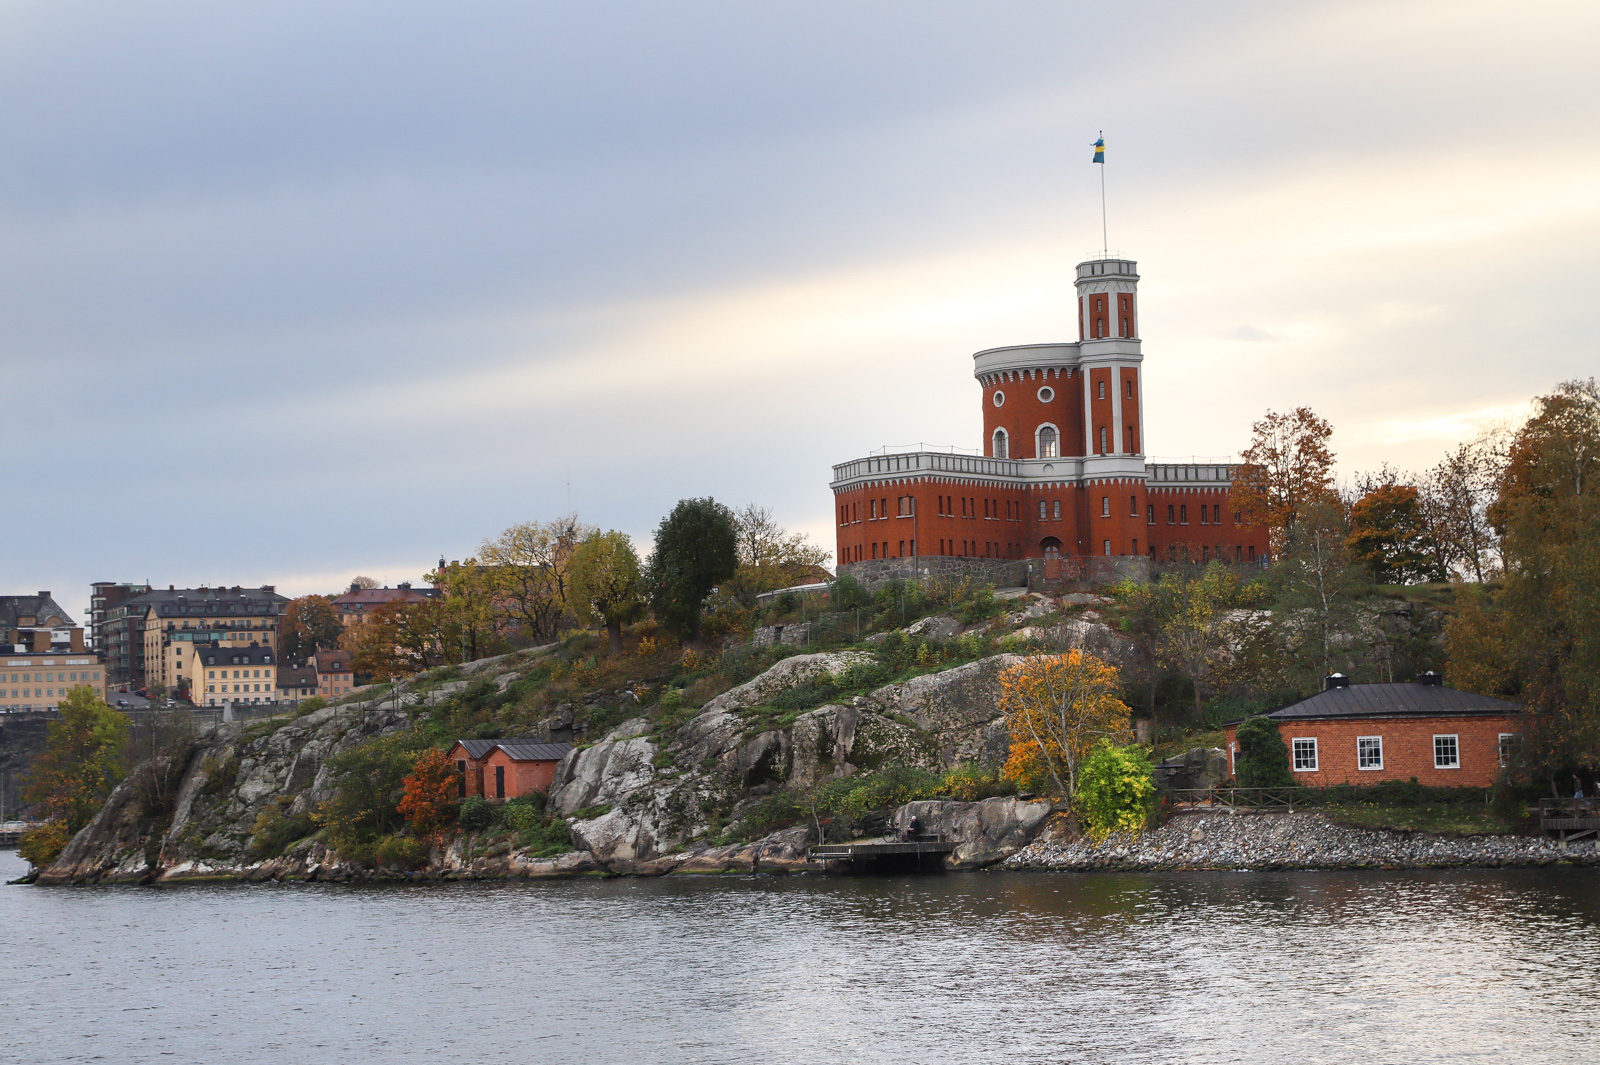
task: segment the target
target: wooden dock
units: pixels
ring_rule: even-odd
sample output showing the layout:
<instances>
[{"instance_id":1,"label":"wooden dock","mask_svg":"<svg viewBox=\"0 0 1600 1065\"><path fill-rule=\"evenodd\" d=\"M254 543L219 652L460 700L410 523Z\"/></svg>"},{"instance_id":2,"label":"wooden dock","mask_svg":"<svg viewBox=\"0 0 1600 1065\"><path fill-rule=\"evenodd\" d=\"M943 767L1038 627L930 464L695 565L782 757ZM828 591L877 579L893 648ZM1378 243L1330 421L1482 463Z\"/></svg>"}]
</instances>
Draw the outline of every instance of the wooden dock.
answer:
<instances>
[{"instance_id":1,"label":"wooden dock","mask_svg":"<svg viewBox=\"0 0 1600 1065\"><path fill-rule=\"evenodd\" d=\"M38 826L36 822L22 821L0 821L0 847L16 847L19 843L22 835L28 831Z\"/></svg>"},{"instance_id":2,"label":"wooden dock","mask_svg":"<svg viewBox=\"0 0 1600 1065\"><path fill-rule=\"evenodd\" d=\"M1563 843L1588 837L1600 838L1600 800L1546 799L1540 802L1540 828L1542 832L1553 834Z\"/></svg>"},{"instance_id":3,"label":"wooden dock","mask_svg":"<svg viewBox=\"0 0 1600 1065\"><path fill-rule=\"evenodd\" d=\"M824 862L830 872L871 873L937 872L945 869L945 858L957 848L954 842L932 839L902 842L867 841L809 847L808 855L811 860Z\"/></svg>"}]
</instances>

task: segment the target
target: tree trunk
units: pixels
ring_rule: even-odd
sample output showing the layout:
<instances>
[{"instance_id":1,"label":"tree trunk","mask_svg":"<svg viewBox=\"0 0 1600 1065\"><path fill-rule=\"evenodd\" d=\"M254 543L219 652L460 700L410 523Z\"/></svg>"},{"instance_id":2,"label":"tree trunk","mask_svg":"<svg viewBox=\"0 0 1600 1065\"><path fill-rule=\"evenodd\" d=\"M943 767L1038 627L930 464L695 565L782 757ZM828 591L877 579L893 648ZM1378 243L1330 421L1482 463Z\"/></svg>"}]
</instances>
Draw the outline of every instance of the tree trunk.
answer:
<instances>
[{"instance_id":1,"label":"tree trunk","mask_svg":"<svg viewBox=\"0 0 1600 1065\"><path fill-rule=\"evenodd\" d=\"M610 654L614 656L623 654L623 647L620 621L615 622L607 621L606 626L608 637Z\"/></svg>"}]
</instances>

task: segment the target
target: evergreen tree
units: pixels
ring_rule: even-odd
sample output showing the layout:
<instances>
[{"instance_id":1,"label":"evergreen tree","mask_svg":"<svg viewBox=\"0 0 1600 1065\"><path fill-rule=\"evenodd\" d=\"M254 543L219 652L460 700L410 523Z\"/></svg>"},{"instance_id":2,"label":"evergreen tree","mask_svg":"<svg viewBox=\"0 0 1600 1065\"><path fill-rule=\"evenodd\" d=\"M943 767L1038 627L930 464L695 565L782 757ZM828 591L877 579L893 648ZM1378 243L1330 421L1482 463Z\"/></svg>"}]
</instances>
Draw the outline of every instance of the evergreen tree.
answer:
<instances>
[{"instance_id":1,"label":"evergreen tree","mask_svg":"<svg viewBox=\"0 0 1600 1065\"><path fill-rule=\"evenodd\" d=\"M714 588L734 575L737 569L737 524L731 509L708 497L680 501L658 527L655 538L655 551L650 563L648 584L651 610L665 631L690 644L699 639L703 603Z\"/></svg>"}]
</instances>

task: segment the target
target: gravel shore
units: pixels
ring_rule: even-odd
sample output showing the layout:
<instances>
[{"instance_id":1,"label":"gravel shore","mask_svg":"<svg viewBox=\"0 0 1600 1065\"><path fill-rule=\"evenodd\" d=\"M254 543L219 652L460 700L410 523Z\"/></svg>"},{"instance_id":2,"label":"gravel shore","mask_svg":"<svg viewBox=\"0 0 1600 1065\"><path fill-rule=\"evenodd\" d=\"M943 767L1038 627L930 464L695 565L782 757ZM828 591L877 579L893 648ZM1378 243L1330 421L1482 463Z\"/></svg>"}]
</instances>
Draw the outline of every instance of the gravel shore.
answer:
<instances>
[{"instance_id":1,"label":"gravel shore","mask_svg":"<svg viewBox=\"0 0 1600 1065\"><path fill-rule=\"evenodd\" d=\"M1134 838L1118 832L1097 846L1086 840L1071 842L1038 840L1004 861L1002 867L1061 870L1426 868L1431 867L1543 865L1562 863L1600 865L1600 853L1594 840L1574 841L1563 850L1555 840L1523 836L1459 836L1357 828L1336 824L1320 813L1235 813L1206 811L1177 814L1165 824Z\"/></svg>"}]
</instances>

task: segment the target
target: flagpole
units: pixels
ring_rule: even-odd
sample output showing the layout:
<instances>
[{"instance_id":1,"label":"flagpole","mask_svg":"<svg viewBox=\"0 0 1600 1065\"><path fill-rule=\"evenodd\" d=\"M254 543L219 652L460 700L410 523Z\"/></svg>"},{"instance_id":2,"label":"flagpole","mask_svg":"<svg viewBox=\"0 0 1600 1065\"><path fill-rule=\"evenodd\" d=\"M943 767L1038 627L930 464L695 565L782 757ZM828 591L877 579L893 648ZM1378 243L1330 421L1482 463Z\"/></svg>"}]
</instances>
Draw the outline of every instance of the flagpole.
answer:
<instances>
[{"instance_id":1,"label":"flagpole","mask_svg":"<svg viewBox=\"0 0 1600 1065\"><path fill-rule=\"evenodd\" d=\"M1101 164L1102 208L1102 225L1103 247L1102 251L1103 257L1109 257L1109 249L1106 206L1105 173L1105 164L1102 160ZM1100 138L1103 143L1103 129L1100 133Z\"/></svg>"}]
</instances>

